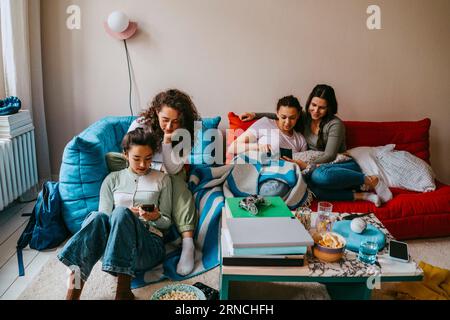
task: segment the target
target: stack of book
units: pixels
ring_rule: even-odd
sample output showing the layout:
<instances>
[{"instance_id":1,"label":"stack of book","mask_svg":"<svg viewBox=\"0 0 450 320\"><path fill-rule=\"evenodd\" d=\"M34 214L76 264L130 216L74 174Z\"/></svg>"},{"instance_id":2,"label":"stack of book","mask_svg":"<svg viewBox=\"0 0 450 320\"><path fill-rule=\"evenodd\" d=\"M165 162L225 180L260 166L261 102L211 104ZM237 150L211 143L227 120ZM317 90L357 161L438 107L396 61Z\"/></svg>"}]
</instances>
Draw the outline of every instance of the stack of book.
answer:
<instances>
[{"instance_id":1,"label":"stack of book","mask_svg":"<svg viewBox=\"0 0 450 320\"><path fill-rule=\"evenodd\" d=\"M227 266L304 266L307 247L313 245L313 240L301 223L297 220L284 202L280 197L266 197L272 205L260 208L258 213L255 217L247 211L239 207L239 203L242 198L226 198L222 220L222 265Z\"/></svg>"},{"instance_id":2,"label":"stack of book","mask_svg":"<svg viewBox=\"0 0 450 320\"><path fill-rule=\"evenodd\" d=\"M32 123L32 119L29 110L21 110L17 113L13 114L4 116L0 116L0 139L11 139L22 134L35 129Z\"/></svg>"}]
</instances>

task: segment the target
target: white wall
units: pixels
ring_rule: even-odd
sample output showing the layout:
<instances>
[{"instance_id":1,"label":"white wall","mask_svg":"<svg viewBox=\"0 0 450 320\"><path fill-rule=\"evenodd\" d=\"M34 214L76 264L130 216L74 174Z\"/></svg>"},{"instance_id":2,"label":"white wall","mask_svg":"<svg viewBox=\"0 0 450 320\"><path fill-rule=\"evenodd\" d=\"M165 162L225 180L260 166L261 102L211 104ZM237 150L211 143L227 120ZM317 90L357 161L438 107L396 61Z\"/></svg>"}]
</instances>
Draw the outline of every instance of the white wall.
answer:
<instances>
[{"instance_id":1,"label":"white wall","mask_svg":"<svg viewBox=\"0 0 450 320\"><path fill-rule=\"evenodd\" d=\"M223 119L222 126L227 124L227 111L259 110L272 111L279 97L289 94L297 95L303 105L314 84L327 83L335 87L340 106L339 115L346 120L388 121L393 120L417 120L428 117L432 120L431 139L432 164L440 179L450 183L450 148L447 140L450 135L449 115L450 63L449 20L450 0L420 0L375 1L357 0L153 0L41 0L45 100L53 174L58 173L64 145L76 134L103 116L128 114L128 78L123 43L113 39L104 32L102 24L110 12L119 8L139 23L139 34L128 42L140 98L135 104L142 108L158 92L172 86L190 93L203 117L221 115ZM369 4L378 4L382 11L382 30L369 31L366 26L366 9ZM66 7L75 3L81 7L81 30L67 30L66 25Z\"/></svg>"}]
</instances>

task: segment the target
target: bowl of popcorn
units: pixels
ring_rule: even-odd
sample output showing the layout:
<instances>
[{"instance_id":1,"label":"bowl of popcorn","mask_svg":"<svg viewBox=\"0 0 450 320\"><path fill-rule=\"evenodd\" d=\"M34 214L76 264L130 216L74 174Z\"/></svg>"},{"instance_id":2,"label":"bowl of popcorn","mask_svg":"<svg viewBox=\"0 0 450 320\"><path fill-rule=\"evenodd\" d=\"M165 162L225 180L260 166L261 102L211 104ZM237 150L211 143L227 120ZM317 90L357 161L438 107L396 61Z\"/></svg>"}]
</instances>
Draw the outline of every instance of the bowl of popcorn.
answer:
<instances>
[{"instance_id":1,"label":"bowl of popcorn","mask_svg":"<svg viewBox=\"0 0 450 320\"><path fill-rule=\"evenodd\" d=\"M314 256L320 260L326 262L335 262L340 260L344 254L346 243L345 238L339 234L332 232L322 232L320 233L315 233L313 236L314 241L313 252Z\"/></svg>"},{"instance_id":2,"label":"bowl of popcorn","mask_svg":"<svg viewBox=\"0 0 450 320\"><path fill-rule=\"evenodd\" d=\"M183 284L177 284L173 285L168 285L159 289L152 294L151 300L206 300L204 293L198 288L191 285Z\"/></svg>"}]
</instances>

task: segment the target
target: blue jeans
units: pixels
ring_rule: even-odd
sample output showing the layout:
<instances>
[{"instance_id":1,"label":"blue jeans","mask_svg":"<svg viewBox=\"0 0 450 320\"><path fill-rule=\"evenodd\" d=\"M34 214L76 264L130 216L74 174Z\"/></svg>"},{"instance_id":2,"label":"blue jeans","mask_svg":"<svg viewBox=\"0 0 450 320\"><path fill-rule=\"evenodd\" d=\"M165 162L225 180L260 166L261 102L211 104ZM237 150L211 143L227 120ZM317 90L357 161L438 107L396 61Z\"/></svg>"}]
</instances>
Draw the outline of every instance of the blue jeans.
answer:
<instances>
[{"instance_id":1,"label":"blue jeans","mask_svg":"<svg viewBox=\"0 0 450 320\"><path fill-rule=\"evenodd\" d=\"M59 260L67 266L79 266L81 279L86 281L96 263L103 255L102 270L113 275L124 274L134 277L136 272L142 272L151 269L163 261L165 257L165 248L162 238L150 232L140 220L129 209L122 207L116 207L111 215L99 212L91 212L84 221L81 228L66 244L58 256Z\"/></svg>"},{"instance_id":2,"label":"blue jeans","mask_svg":"<svg viewBox=\"0 0 450 320\"><path fill-rule=\"evenodd\" d=\"M354 198L354 190L359 189L360 186L364 184L364 179L365 175L362 172L358 164L353 160L350 160L345 162L333 164L324 164L315 169L307 180L308 187L316 196L319 200L340 201L352 201Z\"/></svg>"}]
</instances>

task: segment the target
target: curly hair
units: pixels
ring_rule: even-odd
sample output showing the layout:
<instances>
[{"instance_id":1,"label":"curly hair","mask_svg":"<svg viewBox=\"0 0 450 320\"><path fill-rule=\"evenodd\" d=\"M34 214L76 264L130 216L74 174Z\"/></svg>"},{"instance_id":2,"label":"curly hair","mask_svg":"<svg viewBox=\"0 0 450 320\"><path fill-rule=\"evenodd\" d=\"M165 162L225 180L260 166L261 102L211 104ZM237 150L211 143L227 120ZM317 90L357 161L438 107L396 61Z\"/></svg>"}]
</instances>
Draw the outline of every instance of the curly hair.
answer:
<instances>
[{"instance_id":1,"label":"curly hair","mask_svg":"<svg viewBox=\"0 0 450 320\"><path fill-rule=\"evenodd\" d=\"M189 95L177 89L169 89L156 95L149 105L147 110L146 110L139 115L142 117L140 123L149 126L151 130L157 139L158 146L161 146L163 141L164 133L159 124L158 114L165 105L178 111L180 115L179 122L180 120L180 128L187 129L191 136L191 142L193 145L194 139L194 122L200 120L199 114Z\"/></svg>"}]
</instances>

